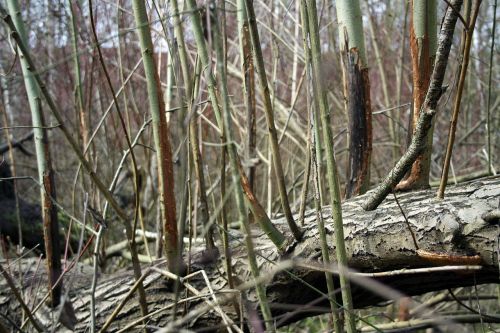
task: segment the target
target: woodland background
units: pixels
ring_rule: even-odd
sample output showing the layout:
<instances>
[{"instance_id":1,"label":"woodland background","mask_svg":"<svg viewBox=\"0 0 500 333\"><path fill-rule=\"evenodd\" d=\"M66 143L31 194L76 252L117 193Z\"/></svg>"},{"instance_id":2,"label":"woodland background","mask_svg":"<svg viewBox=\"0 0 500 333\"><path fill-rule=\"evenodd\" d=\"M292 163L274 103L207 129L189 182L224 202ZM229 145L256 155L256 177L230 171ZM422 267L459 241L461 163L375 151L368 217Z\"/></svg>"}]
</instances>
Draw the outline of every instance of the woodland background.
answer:
<instances>
[{"instance_id":1,"label":"woodland background","mask_svg":"<svg viewBox=\"0 0 500 333\"><path fill-rule=\"evenodd\" d=\"M265 111L267 101L259 88L259 72L250 79L242 68L242 57L251 53L251 43L247 40L247 53L241 48L237 15L240 2L231 1L197 2L211 66L217 82L219 98L224 101L221 82L227 80L227 99L233 138L228 144L222 140L209 89L211 82L204 75L205 66L196 64L201 57L191 17L192 12L183 1L179 1L184 37L182 44L176 35L172 1L145 1L154 50L155 68L166 119L171 153L172 189L174 209L167 213L160 208L157 151L150 102L150 78L145 71L138 34L144 26L138 25L131 0L87 1L32 0L18 2L26 33L26 42L40 78L56 103L62 118L55 119L44 97L39 99L52 164L54 196L49 200L57 207L60 247L64 263L85 249L79 261L94 266L93 275L112 273L131 266L126 238L137 238L138 257L144 267L165 254L161 238L154 235L163 233L165 215L174 213L186 264L204 249L208 262L217 256L209 251L213 245L206 234L213 234L220 255L224 258L224 224L239 233L241 220L230 158L224 148L234 144L254 195L270 220L284 218ZM471 43L450 167L449 182L456 183L496 174L499 167L500 135L498 48L494 29L497 18L496 1L470 1L465 1L453 38L444 83L447 87L439 101L434 126L429 182L433 188L439 184L466 41L462 20L470 21L474 7L480 3ZM310 164L312 135L308 127L310 114L315 109L312 79L307 73L299 0L253 1L279 146L281 163L291 212L315 209L315 186ZM405 1L369 1L360 1L365 46L373 133L369 188L378 185L406 151L412 135L413 78L409 39L412 3ZM1 253L2 258L31 257L45 253L40 208L40 184L35 145L31 139L32 117L16 41L6 23L0 25L0 113L2 158L0 166L0 230L3 234ZM340 40L335 1L316 1L321 55L319 84L325 89L342 198L350 178L349 139L356 134L349 129ZM61 129L61 119L94 173L106 188L115 183L109 192L128 218L132 229L125 231L120 214L106 204L108 199L91 178ZM479 295L487 300L484 308L498 313L495 286L489 285L479 293L474 288L457 291L456 295L477 310ZM332 186L328 183L326 148L322 145L318 162L321 206L330 204ZM288 327L290 331L302 329L326 331L334 328L328 316L319 321L307 320ZM438 33L449 1L436 1ZM395 310L394 304L387 309L388 322L410 320ZM184 44L192 83L187 85L182 66ZM387 310L377 308L360 312L355 316L365 318ZM19 242L17 206L21 212L23 240ZM494 331L499 326L489 326L478 320L477 330ZM248 80L255 80L253 93L243 89ZM245 210L254 229L257 218ZM81 234L80 222L86 222L88 230ZM219 13L217 19L210 18L215 6ZM93 252L94 245L101 258L96 262ZM217 46L222 46L223 55L217 59ZM284 235L292 237L286 226L281 225ZM258 332L264 324L250 324ZM304 197L304 183L309 183L308 193ZM2 7L7 8L10 0L2 0ZM133 162L129 152L130 144L133 148ZM373 323L383 323L384 319L377 318Z\"/></svg>"}]
</instances>

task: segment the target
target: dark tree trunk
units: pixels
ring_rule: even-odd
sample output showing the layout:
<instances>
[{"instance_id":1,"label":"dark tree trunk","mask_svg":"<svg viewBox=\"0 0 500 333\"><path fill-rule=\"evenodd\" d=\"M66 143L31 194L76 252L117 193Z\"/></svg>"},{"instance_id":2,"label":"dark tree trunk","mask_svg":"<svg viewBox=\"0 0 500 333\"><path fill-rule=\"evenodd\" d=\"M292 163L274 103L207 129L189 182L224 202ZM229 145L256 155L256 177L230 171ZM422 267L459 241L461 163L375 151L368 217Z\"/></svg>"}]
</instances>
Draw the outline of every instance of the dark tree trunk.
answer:
<instances>
[{"instance_id":1,"label":"dark tree trunk","mask_svg":"<svg viewBox=\"0 0 500 333\"><path fill-rule=\"evenodd\" d=\"M343 54L344 67L347 74L347 106L349 121L349 160L345 197L350 198L366 192L370 184L370 164L372 148L372 118L370 100L370 88L368 68L361 68L359 62L359 56L356 50L350 50Z\"/></svg>"}]
</instances>

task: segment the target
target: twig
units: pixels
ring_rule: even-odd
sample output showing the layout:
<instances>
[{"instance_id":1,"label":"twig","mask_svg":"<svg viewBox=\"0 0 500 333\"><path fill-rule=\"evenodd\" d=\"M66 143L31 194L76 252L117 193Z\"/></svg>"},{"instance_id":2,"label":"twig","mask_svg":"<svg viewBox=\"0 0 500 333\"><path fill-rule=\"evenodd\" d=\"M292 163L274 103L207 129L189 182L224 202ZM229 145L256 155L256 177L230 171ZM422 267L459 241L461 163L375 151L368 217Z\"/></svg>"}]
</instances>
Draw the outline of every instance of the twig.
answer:
<instances>
[{"instance_id":1,"label":"twig","mask_svg":"<svg viewBox=\"0 0 500 333\"><path fill-rule=\"evenodd\" d=\"M323 200L321 186L321 163L319 159L321 148L320 138L321 134L319 114L325 108L325 95L318 85L318 83L321 79L315 69L316 63L313 62L313 55L320 56L317 47L317 25L316 8L308 8L307 1L300 1L300 11L303 29L302 30L304 52L306 59L306 68L310 89L313 93L312 99L313 105L308 108L308 173L312 170L314 202L320 240L322 260L325 265L330 265L330 259L328 245L322 210ZM331 311L331 319L336 333L342 332L343 322L338 313L339 307L336 300L335 287L332 273L325 272L328 294L328 299ZM307 188L308 177L305 178L304 188ZM303 210L301 210L301 221L303 225ZM307 99L311 99L308 88ZM305 207L305 193L302 201ZM312 135L311 127L313 127L314 135ZM320 103L324 103L322 107L320 107ZM309 14L310 10L315 12ZM308 47L310 43L312 47Z\"/></svg>"},{"instance_id":2,"label":"twig","mask_svg":"<svg viewBox=\"0 0 500 333\"><path fill-rule=\"evenodd\" d=\"M151 269L167 277L172 279L177 280L181 283L191 292L197 296L200 295L200 292L190 284L186 282L189 278L199 274L202 274L209 290L209 295L213 297L214 302L210 302L209 300L205 300L210 309L214 309L218 312L230 331L230 324L237 331L241 333L242 332L238 327L225 313L219 306L228 300L223 298L220 302L216 298L213 290L210 285L210 282L204 270L197 271L190 274L182 278L165 270L161 270L155 267ZM181 326L192 318L193 318L191 311L189 314L172 322L163 330L161 332L165 331L168 332L172 331ZM230 291L232 294L238 291ZM197 313L194 317L198 317Z\"/></svg>"},{"instance_id":3,"label":"twig","mask_svg":"<svg viewBox=\"0 0 500 333\"><path fill-rule=\"evenodd\" d=\"M150 312L147 316L139 318L129 323L118 331L115 333L122 333L129 332L131 328L136 326L147 319L162 312L172 309L177 305L173 303L154 311ZM199 294L195 296L189 297L184 298L178 301L178 305L181 303L187 303L198 300L205 297L208 297L209 295L205 293ZM207 307L205 313L212 309ZM202 310L198 313L204 313ZM227 291L233 293L235 291Z\"/></svg>"},{"instance_id":4,"label":"twig","mask_svg":"<svg viewBox=\"0 0 500 333\"><path fill-rule=\"evenodd\" d=\"M309 29L309 42L311 46L311 53L312 75L314 97L317 101L316 103L319 107L319 112L316 113L321 120L322 132L322 137L326 154L327 170L327 181L329 189L330 199L334 229L334 242L337 261L340 268L340 273L339 277L345 321L346 331L352 333L356 331L355 319L349 278L347 277L348 264L345 241L338 170L334 154L334 144L331 125L329 108L325 89L322 84L321 59L321 43L319 33L319 28L316 5L316 0L303 1L303 5L306 5ZM316 137L319 142L319 124L316 129ZM319 167L317 173L319 178ZM359 6L359 2L355 3Z\"/></svg>"},{"instance_id":5,"label":"twig","mask_svg":"<svg viewBox=\"0 0 500 333\"><path fill-rule=\"evenodd\" d=\"M405 213L402 208L396 195L394 191L393 190L393 195L399 209L402 214L409 231L412 237L414 245L416 250L420 249L419 248L416 238L416 237L413 231Z\"/></svg>"},{"instance_id":6,"label":"twig","mask_svg":"<svg viewBox=\"0 0 500 333\"><path fill-rule=\"evenodd\" d=\"M474 309L467 305L462 301L458 299L456 295L453 293L452 289L448 289L448 291L450 295L453 299L456 302L461 306L475 314L477 314L483 318L491 319L496 320L500 320L500 318L499 316L484 314L479 311Z\"/></svg>"},{"instance_id":7,"label":"twig","mask_svg":"<svg viewBox=\"0 0 500 333\"><path fill-rule=\"evenodd\" d=\"M389 271L380 272L372 273L353 273L354 275L375 278L394 276L420 274L424 273L441 272L464 272L477 271L483 269L483 266L477 265L460 265L450 266L444 265L446 266L432 267L419 268L411 269L404 269Z\"/></svg>"},{"instance_id":8,"label":"twig","mask_svg":"<svg viewBox=\"0 0 500 333\"><path fill-rule=\"evenodd\" d=\"M112 323L113 321L123 308L132 295L142 283L147 276L151 273L151 269L147 269L142 275L139 279L138 278L130 289L106 320L104 324L99 331L100 333L106 331ZM141 319L146 318L149 314L144 315Z\"/></svg>"},{"instance_id":9,"label":"twig","mask_svg":"<svg viewBox=\"0 0 500 333\"><path fill-rule=\"evenodd\" d=\"M35 329L39 332L44 332L46 331L36 319L34 318L32 313L22 298L22 297L15 284L12 278L0 263L0 272L5 279L11 290L30 320Z\"/></svg>"},{"instance_id":10,"label":"twig","mask_svg":"<svg viewBox=\"0 0 500 333\"><path fill-rule=\"evenodd\" d=\"M467 32L469 28L469 27L465 20L460 13L460 8L456 9L455 9L454 5L449 2L449 0L443 0L456 14L460 20L463 25L464 28Z\"/></svg>"},{"instance_id":11,"label":"twig","mask_svg":"<svg viewBox=\"0 0 500 333\"><path fill-rule=\"evenodd\" d=\"M90 297L90 316L91 326L90 328L92 333L95 332L96 325L95 318L95 293L97 286L98 267L99 259L99 251L100 245L104 230L104 229L101 225L97 233L93 256L94 256L93 270L92 283ZM136 278L137 282L141 279ZM146 312L143 316L148 314Z\"/></svg>"},{"instance_id":12,"label":"twig","mask_svg":"<svg viewBox=\"0 0 500 333\"><path fill-rule=\"evenodd\" d=\"M244 0L248 17L248 21L250 34L257 73L259 74L259 80L261 93L264 99L264 108L272 155L272 160L276 177L283 211L286 217L287 223L295 239L300 240L302 236L302 232L296 223L291 212L287 194L283 169L280 154L277 134L274 117L274 113L268 86L264 61L256 20L253 2L249 0Z\"/></svg>"},{"instance_id":13,"label":"twig","mask_svg":"<svg viewBox=\"0 0 500 333\"><path fill-rule=\"evenodd\" d=\"M0 146L0 154L4 154L7 151L13 148L20 148L20 150L24 153L28 155L33 155L27 151L23 146L24 142L32 139L34 135L33 131L30 131L25 135L21 138L17 140L11 139L11 142ZM2 129L6 129L5 126L4 128L0 128Z\"/></svg>"},{"instance_id":14,"label":"twig","mask_svg":"<svg viewBox=\"0 0 500 333\"><path fill-rule=\"evenodd\" d=\"M22 333L24 333L24 331L18 326L16 322L15 322L8 316L7 315L0 312L0 316L4 318L6 320L18 331ZM0 323L0 333L8 333L9 331L5 328L1 322Z\"/></svg>"},{"instance_id":15,"label":"twig","mask_svg":"<svg viewBox=\"0 0 500 333\"><path fill-rule=\"evenodd\" d=\"M449 131L448 140L441 178L439 189L437 195L438 199L443 199L446 186L448 179L448 175L455 136L462 95L464 86L470 57L469 58L473 34L476 21L479 11L481 0L476 0L475 6L470 25L466 31L466 38L463 53L463 63L460 69L460 76L457 89L452 117Z\"/></svg>"},{"instance_id":16,"label":"twig","mask_svg":"<svg viewBox=\"0 0 500 333\"><path fill-rule=\"evenodd\" d=\"M493 23L491 35L491 42L489 62L488 85L487 111L487 135L488 167L488 171L493 175L493 170L491 136L491 109L492 77L493 63L493 59L495 52L495 32L496 28L497 6L497 0L494 0L493 5Z\"/></svg>"}]
</instances>

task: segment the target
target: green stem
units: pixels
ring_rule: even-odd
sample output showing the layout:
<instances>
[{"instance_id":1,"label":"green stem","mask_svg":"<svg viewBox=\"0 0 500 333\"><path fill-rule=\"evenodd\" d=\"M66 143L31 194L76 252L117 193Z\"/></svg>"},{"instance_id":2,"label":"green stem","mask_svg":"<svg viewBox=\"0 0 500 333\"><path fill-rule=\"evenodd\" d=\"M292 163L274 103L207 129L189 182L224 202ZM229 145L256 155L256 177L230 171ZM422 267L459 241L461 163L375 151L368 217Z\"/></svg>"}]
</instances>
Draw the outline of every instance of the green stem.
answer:
<instances>
[{"instance_id":1,"label":"green stem","mask_svg":"<svg viewBox=\"0 0 500 333\"><path fill-rule=\"evenodd\" d=\"M164 110L164 103L154 57L154 47L152 41L146 9L144 1L138 0L134 0L132 4L140 42L144 68L146 77L148 94L149 106L152 117L153 132L156 149L158 164L159 187L161 215L164 220L165 251L168 262L169 270L175 273L181 273L183 266L179 244L176 216L176 210L174 190L174 181L172 155L170 143L168 135L169 131Z\"/></svg>"},{"instance_id":2,"label":"green stem","mask_svg":"<svg viewBox=\"0 0 500 333\"><path fill-rule=\"evenodd\" d=\"M456 129L461 102L462 95L468 67L470 51L475 24L478 14L481 0L476 0L474 12L472 16L471 22L467 28L463 57L463 63L461 68L457 91L455 99L451 122L449 131L448 140L445 158L443 165L441 180L437 196L440 200L444 198L444 193L447 183L449 169L455 136Z\"/></svg>"},{"instance_id":3,"label":"green stem","mask_svg":"<svg viewBox=\"0 0 500 333\"><path fill-rule=\"evenodd\" d=\"M493 160L491 140L491 108L492 86L492 79L493 59L495 52L495 38L497 7L497 0L494 0L493 7L493 22L491 36L491 42L489 63L488 86L487 112L487 144L488 166L488 170L490 174L494 174L493 167Z\"/></svg>"},{"instance_id":4,"label":"green stem","mask_svg":"<svg viewBox=\"0 0 500 333\"><path fill-rule=\"evenodd\" d=\"M249 32L248 21L244 0L237 0L237 9L238 31L240 51L241 67L243 79L243 93L246 112L246 120L248 133L245 156L250 165L251 161L255 156L256 142L256 118L255 81L255 77L253 59L251 51L251 44ZM254 183L256 168L253 164L252 166L248 167L248 179L251 190L254 190Z\"/></svg>"},{"instance_id":5,"label":"green stem","mask_svg":"<svg viewBox=\"0 0 500 333\"><path fill-rule=\"evenodd\" d=\"M219 127L223 128L228 144L227 149L231 165L233 184L240 184L240 175L238 171L237 153L233 138L229 107L229 98L227 88L227 81L224 63L223 50L222 42L217 24L212 27L216 31L215 45L216 43L217 65L222 80L222 98L224 114L222 118L216 88L216 82L211 69L211 65L201 25L201 19L194 0L188 0L187 5L192 17L193 31L197 46L200 59L204 70L211 102ZM254 279L258 280L259 276L259 270L253 245L250 226L247 217L244 203L243 192L241 186L236 186L236 200L239 220L246 234L245 239L250 267ZM271 313L268 304L264 286L259 283L256 288L262 313L268 330L274 331L271 320Z\"/></svg>"},{"instance_id":6,"label":"green stem","mask_svg":"<svg viewBox=\"0 0 500 333\"><path fill-rule=\"evenodd\" d=\"M329 266L330 262L329 251L322 211L323 201L322 190L320 178L321 178L320 165L318 162L317 155L321 150L320 142L315 140L320 138L320 131L319 122L317 118L320 102L320 97L315 85L315 77L310 69L312 65L311 49L309 48L307 43L310 32L309 18L307 13L308 9L306 1L302 0L300 9L301 13L303 30L303 36L307 69L311 83L311 87L314 92L314 109L312 109L308 118L314 129L313 143L309 145L310 151L313 177L314 191L314 201L320 239L323 262L325 266ZM343 332L342 322L338 313L338 306L335 299L335 287L332 273L326 272L325 275L331 312L331 316L335 332L339 333Z\"/></svg>"},{"instance_id":7,"label":"green stem","mask_svg":"<svg viewBox=\"0 0 500 333\"><path fill-rule=\"evenodd\" d=\"M238 154L231 138L227 136L227 130L222 120L220 105L218 101L219 100L216 89L216 81L211 69L211 62L208 56L208 52L206 43L201 25L201 21L199 13L196 8L196 4L193 0L188 0L188 6L192 16L193 31L198 51L198 55L203 68L207 84L209 95L218 126L221 130L221 132L226 134L226 142L232 143L228 147L228 151L230 162L234 156L235 160L236 171L238 171ZM271 241L276 245L278 249L282 248L284 237L272 223L267 216L260 219L257 218L257 221L263 230L272 230L268 235ZM252 208L252 198L248 196L249 192L245 191L247 195L246 197ZM241 181L241 176L239 176L237 180ZM225 73L225 66L223 66L224 71ZM241 186L237 188L241 190ZM228 122L229 127L231 122Z\"/></svg>"},{"instance_id":8,"label":"green stem","mask_svg":"<svg viewBox=\"0 0 500 333\"><path fill-rule=\"evenodd\" d=\"M321 55L319 33L316 4L315 0L306 0L309 28L309 34L311 49L311 57L313 74L314 94L315 98L319 100L319 107L323 131L323 139L325 146L327 165L327 174L330 196L330 201L335 231L335 242L337 259L339 267L339 277L342 294L343 306L346 320L347 332L352 333L356 332L355 321L355 317L353 313L353 305L350 284L346 273L347 263L348 265L344 236L342 214L340 188L338 178L338 173L334 155L333 136L331 131L329 109L325 90L321 82Z\"/></svg>"},{"instance_id":9,"label":"green stem","mask_svg":"<svg viewBox=\"0 0 500 333\"><path fill-rule=\"evenodd\" d=\"M51 306L55 306L59 305L62 294L62 284L55 284L61 274L61 261L59 235L59 228L57 214L57 208L53 203L51 198L56 199L56 195L54 179L54 175L52 167L49 146L42 107L42 99L40 94L40 90L23 50L20 50L20 60L32 118L38 173L39 181L42 186L40 189L40 196L42 211L43 229L48 270L49 288L51 299ZM7 4L20 40L24 45L27 45L28 36L22 19L20 6L17 0L8 0Z\"/></svg>"},{"instance_id":10,"label":"green stem","mask_svg":"<svg viewBox=\"0 0 500 333\"><path fill-rule=\"evenodd\" d=\"M246 10L247 12L254 57L256 65L256 69L259 75L260 89L264 99L264 108L272 153L273 164L279 190L282 207L289 227L296 240L300 240L302 236L302 232L296 223L291 212L286 189L285 181L281 159L277 134L275 126L274 115L266 74L264 60L261 47L253 4L253 0L245 0Z\"/></svg>"}]
</instances>

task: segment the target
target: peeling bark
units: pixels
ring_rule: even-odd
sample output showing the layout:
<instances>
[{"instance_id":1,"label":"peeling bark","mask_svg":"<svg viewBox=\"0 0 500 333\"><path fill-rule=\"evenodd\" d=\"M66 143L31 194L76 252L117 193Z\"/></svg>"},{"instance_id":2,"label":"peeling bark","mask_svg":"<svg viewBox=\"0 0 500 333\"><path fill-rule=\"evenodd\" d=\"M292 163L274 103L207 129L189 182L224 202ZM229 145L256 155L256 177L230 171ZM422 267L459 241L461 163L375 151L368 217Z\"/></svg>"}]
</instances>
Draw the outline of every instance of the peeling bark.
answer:
<instances>
[{"instance_id":1,"label":"peeling bark","mask_svg":"<svg viewBox=\"0 0 500 333\"><path fill-rule=\"evenodd\" d=\"M53 306L57 306L60 301L62 293L62 285L56 283L62 273L61 262L61 251L58 219L57 212L57 208L53 203L52 198L56 200L55 194L56 195L54 183L53 173L51 169L43 174L43 192L44 200L42 200L43 205L42 210L43 230L46 256L50 259L46 261L49 273L49 286L53 286L51 290L51 296L50 298ZM50 161L50 157L46 156L47 160Z\"/></svg>"},{"instance_id":2,"label":"peeling bark","mask_svg":"<svg viewBox=\"0 0 500 333\"><path fill-rule=\"evenodd\" d=\"M411 124L410 129L415 132L417 124L430 82L435 58L435 42L437 38L435 34L436 17L435 2L432 0L418 5L426 9L422 12L414 10L415 4L411 1L412 12L410 26L410 48L412 60L413 86L413 106ZM398 184L397 190L401 190L422 189L429 188L429 176L431 160L433 130L432 126L426 136L425 142L425 146L414 162L409 175L406 179ZM415 20L420 20L421 27L425 31L423 35L417 35L415 25ZM416 19L415 15L423 15Z\"/></svg>"},{"instance_id":3,"label":"peeling bark","mask_svg":"<svg viewBox=\"0 0 500 333\"><path fill-rule=\"evenodd\" d=\"M191 118L189 126L190 144L196 181L198 187L199 203L199 219L203 228L208 228L205 233L205 241L207 250L212 251L214 250L215 246L213 238L213 226L208 226L210 215L206 191L205 179L202 160L202 156L200 150L200 141L198 133L198 117L195 111Z\"/></svg>"},{"instance_id":4,"label":"peeling bark","mask_svg":"<svg viewBox=\"0 0 500 333\"><path fill-rule=\"evenodd\" d=\"M157 72L155 70L155 81L157 85L159 108L158 133L154 133L157 138L158 144L160 151L157 152L158 166L158 176L160 189L159 193L160 197L159 200L161 207L162 217L164 220L164 227L163 225L167 256L172 262L178 257L179 246L178 241L178 234L176 216L176 208L174 188L174 179L173 168L172 151L169 138L169 132L168 125L166 121L164 101ZM171 267L179 265L181 263L173 262Z\"/></svg>"},{"instance_id":5,"label":"peeling bark","mask_svg":"<svg viewBox=\"0 0 500 333\"><path fill-rule=\"evenodd\" d=\"M394 199L388 199L375 211L364 211L361 206L364 195L343 204L347 252L351 268L364 273L370 273L406 269L435 267L436 263L429 259L428 254L422 252L438 254L439 258L453 258L453 264L466 265L472 263L466 258L472 258L475 264L480 257L481 270L475 272L466 270L433 272L424 270L412 274L404 271L391 275L378 274L374 279L409 296L437 290L477 284L499 282L498 259L496 240L498 236L498 226L484 220L482 215L499 209L500 177L494 177L475 181L451 187L445 200L437 200L432 190L400 194L398 199L406 214L421 251L416 251L412 238ZM253 239L260 255L258 259L263 277L267 275L266 286L267 296L278 327L309 316L330 311L325 295L326 289L325 275L323 271L310 268L320 264L321 250L319 244L315 210L306 213L303 240L285 257L281 256L262 231L254 230ZM102 278L97 289L96 324L100 327L135 282L130 270ZM171 287L159 273L152 271L144 281L149 308L153 310L166 309L150 318L148 324L163 327L172 322L172 307L174 296ZM89 315L89 289L91 272L87 266L79 266L72 277L66 276L65 285L70 291L70 295L78 320L76 331L81 332L87 328ZM194 253L192 271L205 270L222 308L234 321L238 317L231 302L222 302L229 299L227 283L224 273L222 257L217 263L200 264L202 253ZM177 318L185 317L184 304L188 312L199 311L199 315L186 323L190 329L205 328L222 328L223 322L217 312L204 310L203 298L196 298L188 302L182 300L177 309ZM242 282L251 281L247 258L247 254L242 243L243 235L239 231L231 230L235 280ZM0 311L18 323L21 314L19 305L2 279L0 283ZM140 318L140 310L135 295L125 306L107 332L114 332ZM377 304L385 298L370 291L353 282L352 288L354 303L357 308ZM30 261L23 266L25 291L37 285L42 277L41 271L34 274L35 265ZM208 293L208 289L201 274L189 279L190 284L202 293ZM328 238L332 239L334 233L330 208L326 206L323 210ZM277 271L277 264L285 265L287 258L292 258L303 267ZM49 310L45 305L36 315L44 325L49 326ZM242 294L250 303L250 307L256 308L256 295L251 289ZM39 291L28 298L30 305L36 304L45 292ZM286 228L286 221L282 218L274 222L281 228ZM330 256L334 258L335 250L330 243ZM154 263L159 267L165 267L165 261Z\"/></svg>"},{"instance_id":6,"label":"peeling bark","mask_svg":"<svg viewBox=\"0 0 500 333\"><path fill-rule=\"evenodd\" d=\"M62 286L55 284L61 273L58 226L57 209L52 200L56 200L56 194L53 175L53 170L51 162L49 145L42 106L42 101L39 84L36 81L33 73L27 60L25 53L18 49L20 51L20 59L25 86L26 91L31 112L31 118L33 127L38 176L38 180L40 184L40 201L42 209L43 229L45 244L45 251L48 259L47 263L49 274L50 303L55 307L59 304L60 300ZM8 1L7 5L13 21L18 32L21 40L28 41L28 35L26 31L21 13L21 7L17 1Z\"/></svg>"},{"instance_id":7,"label":"peeling bark","mask_svg":"<svg viewBox=\"0 0 500 333\"><path fill-rule=\"evenodd\" d=\"M427 134L432 127L432 120L436 112L437 104L443 92L443 83L451 47L453 34L458 17L457 12L460 8L462 4L462 0L453 0L451 5L455 9L449 8L446 13L441 29L437 45L436 60L434 64L434 68L429 86L411 143L406 152L368 198L363 205L365 210L374 210L396 186L397 184L411 168L412 164L425 147Z\"/></svg>"},{"instance_id":8,"label":"peeling bark","mask_svg":"<svg viewBox=\"0 0 500 333\"><path fill-rule=\"evenodd\" d=\"M342 58L346 74L347 84L347 107L349 119L349 162L345 197L348 198L364 193L368 190L370 182L370 165L372 146L372 120L370 100L370 86L369 81L368 68L360 68L358 52L356 49L350 49Z\"/></svg>"},{"instance_id":9,"label":"peeling bark","mask_svg":"<svg viewBox=\"0 0 500 333\"><path fill-rule=\"evenodd\" d=\"M242 49L241 56L242 54L242 67L244 74L244 90L246 98L245 105L247 113L246 117L248 136L247 138L246 161L249 164L247 172L250 189L254 190L254 182L256 169L256 165L252 162L255 157L256 143L256 110L255 87L255 79L254 66L251 48L251 42L249 32L248 22L244 21L240 29Z\"/></svg>"},{"instance_id":10,"label":"peeling bark","mask_svg":"<svg viewBox=\"0 0 500 333\"><path fill-rule=\"evenodd\" d=\"M336 1L339 30L339 39L341 43L341 54L342 58L344 90L349 126L349 154L347 170L347 179L345 197L348 198L365 193L369 189L370 181L370 165L372 146L372 135L370 91L370 86L368 72L368 67L364 42L363 21L359 1L344 1Z\"/></svg>"}]
</instances>

